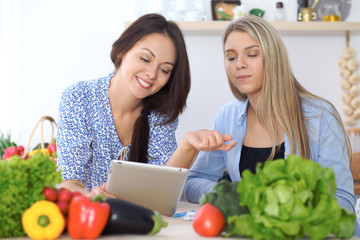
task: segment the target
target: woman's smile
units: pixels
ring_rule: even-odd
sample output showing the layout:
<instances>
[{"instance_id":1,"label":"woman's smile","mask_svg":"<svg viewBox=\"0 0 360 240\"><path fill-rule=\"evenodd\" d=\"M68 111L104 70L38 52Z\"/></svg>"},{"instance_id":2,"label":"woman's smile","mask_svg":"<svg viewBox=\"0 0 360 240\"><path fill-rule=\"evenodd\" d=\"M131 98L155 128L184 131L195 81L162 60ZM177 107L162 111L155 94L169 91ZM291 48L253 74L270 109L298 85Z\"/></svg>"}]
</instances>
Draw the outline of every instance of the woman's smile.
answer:
<instances>
[{"instance_id":1,"label":"woman's smile","mask_svg":"<svg viewBox=\"0 0 360 240\"><path fill-rule=\"evenodd\" d=\"M148 89L153 85L143 79L137 76L136 79L140 86L146 89Z\"/></svg>"},{"instance_id":2,"label":"woman's smile","mask_svg":"<svg viewBox=\"0 0 360 240\"><path fill-rule=\"evenodd\" d=\"M128 86L128 89L131 95L137 99L143 99L156 93L163 87L166 85L171 75L176 59L176 49L174 44L170 37L166 35L157 33L153 33L144 37L135 44L122 58L121 64L115 77L123 84Z\"/></svg>"}]
</instances>

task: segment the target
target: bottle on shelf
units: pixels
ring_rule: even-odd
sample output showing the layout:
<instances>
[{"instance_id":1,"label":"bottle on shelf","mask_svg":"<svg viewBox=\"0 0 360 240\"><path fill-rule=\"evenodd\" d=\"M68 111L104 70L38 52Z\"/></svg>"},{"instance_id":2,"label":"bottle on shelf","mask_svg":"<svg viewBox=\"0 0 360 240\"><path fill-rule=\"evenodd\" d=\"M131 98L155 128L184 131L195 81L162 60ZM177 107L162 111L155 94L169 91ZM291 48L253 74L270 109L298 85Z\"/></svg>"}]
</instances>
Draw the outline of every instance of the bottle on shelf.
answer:
<instances>
[{"instance_id":1,"label":"bottle on shelf","mask_svg":"<svg viewBox=\"0 0 360 240\"><path fill-rule=\"evenodd\" d=\"M277 21L286 21L286 15L285 11L283 7L284 7L283 2L277 2L276 4L276 8L274 14L274 20Z\"/></svg>"}]
</instances>

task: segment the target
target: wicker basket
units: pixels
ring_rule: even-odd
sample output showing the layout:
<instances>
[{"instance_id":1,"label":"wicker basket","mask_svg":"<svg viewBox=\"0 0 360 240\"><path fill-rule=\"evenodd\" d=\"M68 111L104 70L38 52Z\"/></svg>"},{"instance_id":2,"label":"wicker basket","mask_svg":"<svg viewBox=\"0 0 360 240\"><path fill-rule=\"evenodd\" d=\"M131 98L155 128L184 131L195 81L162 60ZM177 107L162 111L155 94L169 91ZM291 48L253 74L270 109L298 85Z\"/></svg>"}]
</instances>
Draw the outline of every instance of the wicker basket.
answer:
<instances>
[{"instance_id":1,"label":"wicker basket","mask_svg":"<svg viewBox=\"0 0 360 240\"><path fill-rule=\"evenodd\" d=\"M28 156L30 145L33 136L40 123L41 125L41 142L40 142L43 153L45 156L45 146L43 132L43 124L46 120L50 122L52 127L51 138L52 140L54 137L54 131L56 126L57 128L57 125L55 121L52 117L48 116L42 116L35 126L31 134L25 149L24 151L24 155L22 157L24 160L30 157ZM49 156L51 157L49 158L56 162L57 160L57 158Z\"/></svg>"}]
</instances>

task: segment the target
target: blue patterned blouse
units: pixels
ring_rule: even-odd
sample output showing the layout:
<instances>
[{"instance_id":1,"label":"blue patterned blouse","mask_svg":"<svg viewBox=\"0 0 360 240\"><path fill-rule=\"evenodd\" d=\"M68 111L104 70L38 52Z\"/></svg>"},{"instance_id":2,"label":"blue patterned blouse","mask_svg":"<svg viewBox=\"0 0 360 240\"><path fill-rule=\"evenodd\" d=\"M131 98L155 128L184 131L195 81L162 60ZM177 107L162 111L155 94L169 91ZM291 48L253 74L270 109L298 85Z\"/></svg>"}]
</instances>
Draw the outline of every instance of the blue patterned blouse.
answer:
<instances>
[{"instance_id":1,"label":"blue patterned blouse","mask_svg":"<svg viewBox=\"0 0 360 240\"><path fill-rule=\"evenodd\" d=\"M60 104L57 135L58 165L62 170L63 180L75 179L83 182L89 191L95 186L101 186L107 179L110 162L114 159L118 159L121 154L126 147L122 145L118 137L115 127L108 97L108 91L110 80L114 74L112 73L105 77L89 81L81 81L68 88L63 92ZM151 112L149 116L150 134L148 153L152 158L148 158L149 164L161 165L165 165L177 146L176 142L175 131L178 125L178 119L170 124L160 125L167 118L155 112Z\"/></svg>"}]
</instances>

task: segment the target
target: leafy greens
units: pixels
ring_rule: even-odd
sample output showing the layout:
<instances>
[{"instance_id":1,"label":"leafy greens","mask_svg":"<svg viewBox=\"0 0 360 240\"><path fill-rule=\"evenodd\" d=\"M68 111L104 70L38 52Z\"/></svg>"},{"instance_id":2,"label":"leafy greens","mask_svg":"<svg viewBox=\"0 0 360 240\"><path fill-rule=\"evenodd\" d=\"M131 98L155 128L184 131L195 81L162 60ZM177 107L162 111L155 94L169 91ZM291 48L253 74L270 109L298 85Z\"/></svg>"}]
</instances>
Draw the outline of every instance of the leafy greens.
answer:
<instances>
[{"instance_id":1,"label":"leafy greens","mask_svg":"<svg viewBox=\"0 0 360 240\"><path fill-rule=\"evenodd\" d=\"M249 170L245 170L242 174L243 178L238 184L237 190L240 195L240 206L248 207L250 214L232 215L227 220L232 229L227 231L227 236L245 235L248 237L259 239L293 239L302 238L307 235L312 239L325 239L329 234L333 234L341 238L350 238L354 235L355 214L339 206L335 195L336 189L336 183L333 169L329 168L324 168L320 165L312 161L304 159L296 155L291 155L284 159L279 159L275 161L268 161L264 165L258 164L256 174L252 174Z\"/></svg>"},{"instance_id":2,"label":"leafy greens","mask_svg":"<svg viewBox=\"0 0 360 240\"><path fill-rule=\"evenodd\" d=\"M37 154L31 158L24 161L18 156L13 156L10 161L0 161L0 197L1 201L0 208L0 238L16 237L25 235L21 222L21 218L24 211L32 205L36 201L44 199L42 192L45 186L54 187L62 181L61 171L58 170L55 162L46 157L41 154Z\"/></svg>"},{"instance_id":3,"label":"leafy greens","mask_svg":"<svg viewBox=\"0 0 360 240\"><path fill-rule=\"evenodd\" d=\"M255 175L246 169L242 174L242 180L238 182L219 181L211 192L204 195L200 198L200 205L208 202L219 208L227 220L225 232L226 236L244 236L257 239L299 239L307 236L313 239L324 239L330 234L343 238L349 238L353 236L355 224L355 214L339 206L336 197L336 183L333 169L323 167L315 162L302 158L297 155L291 155L284 159L279 159L275 161L269 161L264 164L258 163Z\"/></svg>"}]
</instances>

